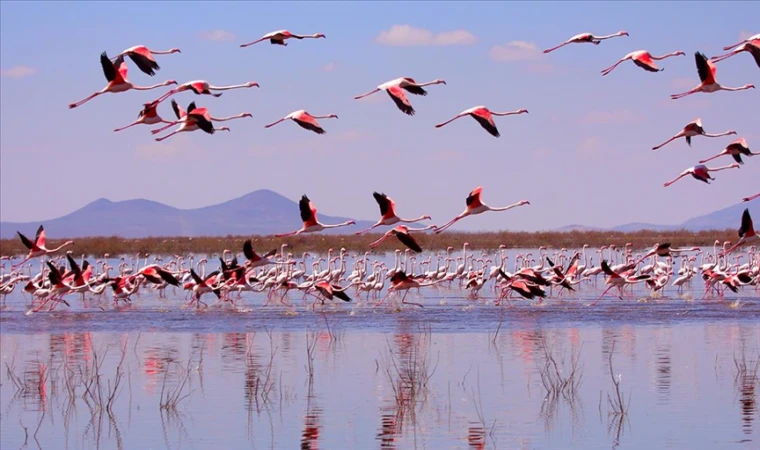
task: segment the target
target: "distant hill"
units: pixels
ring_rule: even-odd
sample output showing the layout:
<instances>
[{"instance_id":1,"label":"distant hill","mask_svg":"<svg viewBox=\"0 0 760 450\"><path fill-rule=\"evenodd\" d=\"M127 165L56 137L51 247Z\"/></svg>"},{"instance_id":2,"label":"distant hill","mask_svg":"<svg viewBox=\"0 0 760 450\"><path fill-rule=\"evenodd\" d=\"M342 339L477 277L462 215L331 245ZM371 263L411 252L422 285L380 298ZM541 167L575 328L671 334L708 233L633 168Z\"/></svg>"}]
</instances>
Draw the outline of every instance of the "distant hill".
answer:
<instances>
[{"instance_id":1,"label":"distant hill","mask_svg":"<svg viewBox=\"0 0 760 450\"><path fill-rule=\"evenodd\" d=\"M44 221L44 225L53 237L118 236L130 238L153 236L213 236L236 235L266 235L294 230L301 227L298 203L270 190L257 190L241 197L218 204L195 209L180 209L150 200L138 199L115 202L101 198L63 217ZM40 222L26 223L0 222L0 238L14 238L17 230L32 238ZM347 233L371 226L374 222L358 221L356 226L323 231L325 233ZM319 220L327 224L343 222L350 218L327 216L319 213Z\"/></svg>"}]
</instances>

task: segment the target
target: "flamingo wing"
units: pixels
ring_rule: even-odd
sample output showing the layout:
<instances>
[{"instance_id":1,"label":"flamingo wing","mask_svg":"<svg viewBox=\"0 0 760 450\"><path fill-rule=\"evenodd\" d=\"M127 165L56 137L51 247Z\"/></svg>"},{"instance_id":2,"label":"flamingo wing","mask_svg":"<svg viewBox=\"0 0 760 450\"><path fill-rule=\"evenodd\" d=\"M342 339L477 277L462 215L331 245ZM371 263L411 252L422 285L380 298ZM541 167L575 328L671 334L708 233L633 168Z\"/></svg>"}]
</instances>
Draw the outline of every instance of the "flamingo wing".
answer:
<instances>
[{"instance_id":1,"label":"flamingo wing","mask_svg":"<svg viewBox=\"0 0 760 450\"><path fill-rule=\"evenodd\" d=\"M409 278L404 271L399 270L394 273L390 280L393 285L397 285L404 282L409 280Z\"/></svg>"},{"instance_id":2,"label":"flamingo wing","mask_svg":"<svg viewBox=\"0 0 760 450\"><path fill-rule=\"evenodd\" d=\"M71 274L73 274L75 279L79 278L81 275L81 270L79 266L69 253L68 255L68 252L66 256L71 269Z\"/></svg>"},{"instance_id":3,"label":"flamingo wing","mask_svg":"<svg viewBox=\"0 0 760 450\"><path fill-rule=\"evenodd\" d=\"M352 301L350 297L339 287L341 286L331 286L333 295L339 299L340 299L346 302L350 302Z\"/></svg>"},{"instance_id":4,"label":"flamingo wing","mask_svg":"<svg viewBox=\"0 0 760 450\"><path fill-rule=\"evenodd\" d=\"M59 284L62 280L62 277L60 272L58 268L49 261L45 261L48 266L50 270L49 271L48 277L51 283L51 284L55 285Z\"/></svg>"},{"instance_id":5,"label":"flamingo wing","mask_svg":"<svg viewBox=\"0 0 760 450\"><path fill-rule=\"evenodd\" d=\"M603 272L609 276L614 277L619 277L619 275L610 268L606 260L601 261L601 267Z\"/></svg>"},{"instance_id":6,"label":"flamingo wing","mask_svg":"<svg viewBox=\"0 0 760 450\"><path fill-rule=\"evenodd\" d=\"M161 68L153 58L151 53L146 47L139 47L127 53L130 58L141 71L151 76L155 75L155 70L159 70Z\"/></svg>"},{"instance_id":7,"label":"flamingo wing","mask_svg":"<svg viewBox=\"0 0 760 450\"><path fill-rule=\"evenodd\" d=\"M500 134L493 120L492 114L487 110L483 109L479 109L470 114L485 130L495 137L499 137Z\"/></svg>"},{"instance_id":8,"label":"flamingo wing","mask_svg":"<svg viewBox=\"0 0 760 450\"><path fill-rule=\"evenodd\" d=\"M756 40L746 46L747 49L753 57L758 67L760 67L760 40Z\"/></svg>"},{"instance_id":9,"label":"flamingo wing","mask_svg":"<svg viewBox=\"0 0 760 450\"><path fill-rule=\"evenodd\" d=\"M313 117L306 115L302 115L301 117L293 119L297 124L303 128L314 132L318 134L324 134L325 131L318 123Z\"/></svg>"},{"instance_id":10,"label":"flamingo wing","mask_svg":"<svg viewBox=\"0 0 760 450\"><path fill-rule=\"evenodd\" d=\"M176 100L172 99L171 101L171 105L175 115L178 119L180 119L186 115L186 112L177 104Z\"/></svg>"},{"instance_id":11,"label":"flamingo wing","mask_svg":"<svg viewBox=\"0 0 760 450\"><path fill-rule=\"evenodd\" d=\"M192 113L188 112L188 116L195 122L199 129L209 134L214 134L215 130L212 122L205 117L206 108L196 108Z\"/></svg>"},{"instance_id":12,"label":"flamingo wing","mask_svg":"<svg viewBox=\"0 0 760 450\"><path fill-rule=\"evenodd\" d=\"M190 271L191 276L194 282L199 286L204 284L204 282L202 278L196 273L194 269L191 268Z\"/></svg>"},{"instance_id":13,"label":"flamingo wing","mask_svg":"<svg viewBox=\"0 0 760 450\"><path fill-rule=\"evenodd\" d=\"M427 95L427 91L423 88L415 84L414 80L409 78L406 78L406 80L414 84L402 86L402 88L406 90L408 92L415 95L425 96Z\"/></svg>"},{"instance_id":14,"label":"flamingo wing","mask_svg":"<svg viewBox=\"0 0 760 450\"><path fill-rule=\"evenodd\" d=\"M256 253L253 249L252 245L252 241L249 239L244 242L243 248L243 252L246 258L251 261L256 261L260 259L261 259Z\"/></svg>"},{"instance_id":15,"label":"flamingo wing","mask_svg":"<svg viewBox=\"0 0 760 450\"><path fill-rule=\"evenodd\" d=\"M373 196L378 204L380 208L381 216L391 215L395 215L394 207L395 203L387 195L383 193L373 192Z\"/></svg>"},{"instance_id":16,"label":"flamingo wing","mask_svg":"<svg viewBox=\"0 0 760 450\"><path fill-rule=\"evenodd\" d=\"M714 64L710 62L704 54L700 52L695 52L695 60L699 76L703 84L715 84L715 76L716 68Z\"/></svg>"},{"instance_id":17,"label":"flamingo wing","mask_svg":"<svg viewBox=\"0 0 760 450\"><path fill-rule=\"evenodd\" d=\"M411 116L415 114L415 111L411 105L405 93L402 89L397 86L393 86L389 88L388 87L387 91L389 95L399 109L406 114Z\"/></svg>"},{"instance_id":18,"label":"flamingo wing","mask_svg":"<svg viewBox=\"0 0 760 450\"><path fill-rule=\"evenodd\" d=\"M30 241L26 236L21 233L17 231L17 233L24 246L28 248L27 249L31 250L35 248L35 244Z\"/></svg>"},{"instance_id":19,"label":"flamingo wing","mask_svg":"<svg viewBox=\"0 0 760 450\"><path fill-rule=\"evenodd\" d=\"M422 249L415 239L409 233L398 231L394 233L401 243L412 250L418 253L422 253Z\"/></svg>"},{"instance_id":20,"label":"flamingo wing","mask_svg":"<svg viewBox=\"0 0 760 450\"><path fill-rule=\"evenodd\" d=\"M333 291L332 287L328 282L322 281L315 285L315 287L322 295L328 299L332 300L333 298Z\"/></svg>"},{"instance_id":21,"label":"flamingo wing","mask_svg":"<svg viewBox=\"0 0 760 450\"><path fill-rule=\"evenodd\" d=\"M187 112L184 114L183 115L183 116L190 112L191 112L197 109L195 102L191 102L188 106Z\"/></svg>"},{"instance_id":22,"label":"flamingo wing","mask_svg":"<svg viewBox=\"0 0 760 450\"><path fill-rule=\"evenodd\" d=\"M104 75L107 81L111 82L115 80L117 76L117 72L115 64L111 62L111 61L108 57L106 52L102 52L100 58L101 64Z\"/></svg>"},{"instance_id":23,"label":"flamingo wing","mask_svg":"<svg viewBox=\"0 0 760 450\"><path fill-rule=\"evenodd\" d=\"M303 195L299 202L299 206L301 218L305 225L308 226L317 225L317 210L315 206L309 199L306 195Z\"/></svg>"},{"instance_id":24,"label":"flamingo wing","mask_svg":"<svg viewBox=\"0 0 760 450\"><path fill-rule=\"evenodd\" d=\"M40 225L36 233L35 238L35 245L39 248L43 248L46 244L46 234L43 225Z\"/></svg>"},{"instance_id":25,"label":"flamingo wing","mask_svg":"<svg viewBox=\"0 0 760 450\"><path fill-rule=\"evenodd\" d=\"M652 59L650 54L646 53L632 59L635 64L647 71L654 72L659 72L660 70Z\"/></svg>"},{"instance_id":26,"label":"flamingo wing","mask_svg":"<svg viewBox=\"0 0 760 450\"><path fill-rule=\"evenodd\" d=\"M207 92L207 90L204 82L199 81L199 82L192 83L188 85L188 88L192 90L195 94L200 95Z\"/></svg>"},{"instance_id":27,"label":"flamingo wing","mask_svg":"<svg viewBox=\"0 0 760 450\"><path fill-rule=\"evenodd\" d=\"M469 194L466 200L466 204L468 208L474 208L478 207L482 205L480 197L482 191L482 187L477 187Z\"/></svg>"},{"instance_id":28,"label":"flamingo wing","mask_svg":"<svg viewBox=\"0 0 760 450\"><path fill-rule=\"evenodd\" d=\"M747 236L753 236L755 233L752 220L748 209L745 209L742 215L742 219L740 228L738 232L740 238Z\"/></svg>"}]
</instances>

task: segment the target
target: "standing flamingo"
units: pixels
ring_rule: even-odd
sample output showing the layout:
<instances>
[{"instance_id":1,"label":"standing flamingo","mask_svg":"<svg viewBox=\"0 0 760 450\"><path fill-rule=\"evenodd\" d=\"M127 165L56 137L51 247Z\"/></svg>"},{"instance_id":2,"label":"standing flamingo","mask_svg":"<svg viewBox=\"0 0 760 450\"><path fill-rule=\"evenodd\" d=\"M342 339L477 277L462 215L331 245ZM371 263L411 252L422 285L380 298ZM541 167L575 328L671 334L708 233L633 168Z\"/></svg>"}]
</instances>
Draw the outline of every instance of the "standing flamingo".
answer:
<instances>
[{"instance_id":1,"label":"standing flamingo","mask_svg":"<svg viewBox=\"0 0 760 450\"><path fill-rule=\"evenodd\" d=\"M620 31L611 35L601 36L595 36L589 33L583 33L572 37L563 43L554 47L544 50L543 53L546 54L558 49L566 45L573 43L592 43L596 45L600 44L602 40L608 39L621 36L629 36L628 32L624 31Z\"/></svg>"},{"instance_id":2,"label":"standing flamingo","mask_svg":"<svg viewBox=\"0 0 760 450\"><path fill-rule=\"evenodd\" d=\"M215 131L230 131L229 127L214 128L211 117L208 112L207 108L196 108L193 102L191 103L185 115L182 119L175 122L172 124L180 123L180 127L171 133L162 137L156 138L156 141L162 141L178 133L194 131L200 129L209 134L214 134ZM154 134L162 131L172 125L168 125L159 129L150 131ZM227 118L225 120L244 116L240 115Z\"/></svg>"},{"instance_id":3,"label":"standing flamingo","mask_svg":"<svg viewBox=\"0 0 760 450\"><path fill-rule=\"evenodd\" d=\"M671 99L679 99L698 92L709 93L713 93L720 90L731 91L739 91L756 87L751 84L746 84L741 87L725 87L720 85L716 79L716 66L706 58L706 56L700 52L695 52L695 60L699 76L701 80L701 84L686 92L678 94L671 95Z\"/></svg>"},{"instance_id":4,"label":"standing flamingo","mask_svg":"<svg viewBox=\"0 0 760 450\"><path fill-rule=\"evenodd\" d=\"M760 38L744 43L739 46L730 53L714 57L710 59L714 64L718 62L745 51L752 55L759 68L760 66Z\"/></svg>"},{"instance_id":5,"label":"standing flamingo","mask_svg":"<svg viewBox=\"0 0 760 450\"><path fill-rule=\"evenodd\" d=\"M723 48L724 51L728 51L736 47L749 42L756 40L760 40L760 34L755 35L741 41L740 42L733 45L729 46Z\"/></svg>"},{"instance_id":6,"label":"standing flamingo","mask_svg":"<svg viewBox=\"0 0 760 450\"><path fill-rule=\"evenodd\" d=\"M269 128L284 121L289 119L292 120L304 129L310 130L318 134L324 134L325 130L319 124L316 119L323 119L338 118L337 114L331 114L319 116L315 116L310 114L304 110L297 110L276 121L265 126L265 128Z\"/></svg>"},{"instance_id":7,"label":"standing flamingo","mask_svg":"<svg viewBox=\"0 0 760 450\"><path fill-rule=\"evenodd\" d=\"M123 92L131 89L138 90L149 90L178 83L174 80L170 80L151 86L145 87L133 85L127 78L128 68L122 56L118 57L113 63L108 57L106 52L102 52L100 59L103 72L108 82L107 86L100 91L96 92L82 100L78 102L70 104L68 108L74 108L79 106L100 95L108 92L113 93Z\"/></svg>"},{"instance_id":8,"label":"standing flamingo","mask_svg":"<svg viewBox=\"0 0 760 450\"><path fill-rule=\"evenodd\" d=\"M144 108L139 112L137 120L126 126L114 129L114 132L118 132L136 125L141 124L152 125L162 123L171 124L172 122L165 120L158 115L157 108L158 102L153 101L149 103L144 104Z\"/></svg>"},{"instance_id":9,"label":"standing flamingo","mask_svg":"<svg viewBox=\"0 0 760 450\"><path fill-rule=\"evenodd\" d=\"M689 175L698 180L709 184L711 180L715 180L710 176L709 172L715 172L728 169L736 168L740 168L740 164L734 163L730 165L714 168L710 168L700 164L684 170L678 177L664 184L664 187L668 187L683 177Z\"/></svg>"},{"instance_id":10,"label":"standing flamingo","mask_svg":"<svg viewBox=\"0 0 760 450\"><path fill-rule=\"evenodd\" d=\"M378 239L370 244L370 248L374 249L391 236L395 235L401 243L413 251L418 253L422 253L422 249L415 239L408 233L411 231L424 231L430 229L435 229L436 225L429 225L423 228L411 229L405 225L399 225L388 231Z\"/></svg>"},{"instance_id":11,"label":"standing flamingo","mask_svg":"<svg viewBox=\"0 0 760 450\"><path fill-rule=\"evenodd\" d=\"M299 207L301 218L303 222L302 228L288 233L275 235L275 237L283 237L305 233L318 232L326 229L354 225L355 221L351 220L341 223L332 225L328 225L320 223L317 218L317 210L315 205L310 201L308 197L304 194L299 202Z\"/></svg>"},{"instance_id":12,"label":"standing flamingo","mask_svg":"<svg viewBox=\"0 0 760 450\"><path fill-rule=\"evenodd\" d=\"M728 145L723 151L716 155L706 159L699 161L700 165L724 155L731 155L737 163L744 164L741 155L750 156L760 155L760 153L755 153L751 152L745 139L744 138L740 138Z\"/></svg>"},{"instance_id":13,"label":"standing flamingo","mask_svg":"<svg viewBox=\"0 0 760 450\"><path fill-rule=\"evenodd\" d=\"M149 49L145 46L139 45L128 48L112 59L116 59L125 55L129 56L138 68L141 71L151 76L155 75L155 71L160 69L160 67L153 57L155 55L181 53L180 49L175 48L165 51L158 51Z\"/></svg>"},{"instance_id":14,"label":"standing flamingo","mask_svg":"<svg viewBox=\"0 0 760 450\"><path fill-rule=\"evenodd\" d=\"M760 197L760 193L747 197L743 198L743 202L748 202Z\"/></svg>"},{"instance_id":15,"label":"standing flamingo","mask_svg":"<svg viewBox=\"0 0 760 450\"><path fill-rule=\"evenodd\" d=\"M691 138L699 135L707 137L720 137L728 135L736 135L737 132L733 130L726 131L721 133L713 134L706 133L703 128L702 123L700 118L696 118L696 119L687 124L682 130L661 144L652 148L652 150L656 150L679 138L684 137L688 145L691 146Z\"/></svg>"},{"instance_id":16,"label":"standing flamingo","mask_svg":"<svg viewBox=\"0 0 760 450\"><path fill-rule=\"evenodd\" d=\"M26 258L14 267L22 266L27 261L32 258L40 256L53 254L65 247L74 243L74 241L67 241L58 247L53 249L46 249L46 234L43 225L40 225L36 233L34 243L24 235L17 231L17 233L23 244L30 251Z\"/></svg>"},{"instance_id":17,"label":"standing flamingo","mask_svg":"<svg viewBox=\"0 0 760 450\"><path fill-rule=\"evenodd\" d=\"M381 217L379 221L370 227L354 234L359 235L383 225L393 225L400 222L407 223L413 223L425 220L430 220L432 216L424 215L414 219L404 219L397 216L395 212L395 202L384 193L373 192L373 196L380 208Z\"/></svg>"},{"instance_id":18,"label":"standing flamingo","mask_svg":"<svg viewBox=\"0 0 760 450\"><path fill-rule=\"evenodd\" d=\"M471 191L466 200L466 209L459 215L443 226L435 230L435 233L438 234L444 231L458 221L468 216L480 214L487 211L505 211L517 207L530 204L530 202L526 200L522 200L514 204L503 207L490 207L481 201L481 197L482 187L478 186L472 191Z\"/></svg>"},{"instance_id":19,"label":"standing flamingo","mask_svg":"<svg viewBox=\"0 0 760 450\"><path fill-rule=\"evenodd\" d=\"M661 56L654 56L645 50L640 50L629 53L613 65L601 71L603 77L605 76L615 69L618 65L627 60L632 60L634 64L647 71L654 72L658 72L664 70L657 67L657 65L653 62L656 60L661 60L675 56L685 56L684 51L677 51Z\"/></svg>"},{"instance_id":20,"label":"standing flamingo","mask_svg":"<svg viewBox=\"0 0 760 450\"><path fill-rule=\"evenodd\" d=\"M474 119L489 133L495 137L499 137L500 135L492 116L504 116L528 113L527 108L509 112L493 112L484 106L480 105L463 111L451 119L442 123L435 125L436 128L440 128L457 119L469 115Z\"/></svg>"},{"instance_id":21,"label":"standing flamingo","mask_svg":"<svg viewBox=\"0 0 760 450\"><path fill-rule=\"evenodd\" d=\"M742 216L741 223L738 233L740 238L738 242L731 247L720 254L719 256L723 256L729 254L736 248L746 243L750 243L756 241L760 241L760 235L757 234L754 229L752 219L748 209L744 209Z\"/></svg>"},{"instance_id":22,"label":"standing flamingo","mask_svg":"<svg viewBox=\"0 0 760 450\"><path fill-rule=\"evenodd\" d=\"M189 90L193 91L197 95L211 95L218 98L223 94L221 93L212 93L211 90L229 90L242 88L259 87L258 82L250 81L242 84L226 86L216 86L210 85L208 81L202 80L195 80L189 82L183 83L172 89L156 100L159 103L163 101L174 94Z\"/></svg>"},{"instance_id":23,"label":"standing flamingo","mask_svg":"<svg viewBox=\"0 0 760 450\"><path fill-rule=\"evenodd\" d=\"M323 33L317 33L310 35L297 35L285 30L280 30L268 33L256 40L246 43L240 45L241 48L247 47L262 41L269 40L271 44L285 46L289 45L284 40L292 38L301 40L302 39L308 39L327 38Z\"/></svg>"},{"instance_id":24,"label":"standing flamingo","mask_svg":"<svg viewBox=\"0 0 760 450\"><path fill-rule=\"evenodd\" d=\"M428 92L422 88L425 86L439 84L446 84L445 80L439 79L420 84L416 83L414 79L407 77L402 77L387 82L377 86L375 89L367 93L354 97L355 101L356 100L366 97L382 90L385 90L400 110L410 116L416 114L408 99L404 90L416 95L426 96Z\"/></svg>"}]
</instances>

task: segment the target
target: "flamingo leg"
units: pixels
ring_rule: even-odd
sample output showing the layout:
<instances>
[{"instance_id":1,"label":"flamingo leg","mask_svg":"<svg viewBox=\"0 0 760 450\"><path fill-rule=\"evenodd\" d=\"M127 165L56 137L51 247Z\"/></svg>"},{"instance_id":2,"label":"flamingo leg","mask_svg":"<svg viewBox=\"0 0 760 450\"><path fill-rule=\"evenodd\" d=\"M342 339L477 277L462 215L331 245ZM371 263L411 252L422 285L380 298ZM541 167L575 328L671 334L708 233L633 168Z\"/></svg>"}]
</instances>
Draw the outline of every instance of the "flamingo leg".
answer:
<instances>
[{"instance_id":1,"label":"flamingo leg","mask_svg":"<svg viewBox=\"0 0 760 450\"><path fill-rule=\"evenodd\" d=\"M287 119L283 118L272 123L265 125L265 128L269 128L282 122Z\"/></svg>"},{"instance_id":2,"label":"flamingo leg","mask_svg":"<svg viewBox=\"0 0 760 450\"><path fill-rule=\"evenodd\" d=\"M597 304L606 293L614 287L614 285L610 285L600 296L597 300L590 304L589 305L589 306L593 306Z\"/></svg>"},{"instance_id":3,"label":"flamingo leg","mask_svg":"<svg viewBox=\"0 0 760 450\"><path fill-rule=\"evenodd\" d=\"M181 122L182 121L176 121L172 122L167 122L166 121L167 125L151 130L152 135L153 134L157 134L171 127L172 126L177 124Z\"/></svg>"},{"instance_id":4,"label":"flamingo leg","mask_svg":"<svg viewBox=\"0 0 760 450\"><path fill-rule=\"evenodd\" d=\"M86 98L75 103L70 104L69 107L71 109L80 106L85 103L94 98L104 93L104 91L98 91L87 97Z\"/></svg>"},{"instance_id":5,"label":"flamingo leg","mask_svg":"<svg viewBox=\"0 0 760 450\"><path fill-rule=\"evenodd\" d=\"M360 235L373 229L382 225L380 222L378 222L370 227L355 233L355 235Z\"/></svg>"},{"instance_id":6,"label":"flamingo leg","mask_svg":"<svg viewBox=\"0 0 760 450\"><path fill-rule=\"evenodd\" d=\"M369 96L381 90L377 88L367 93L354 97L355 101L356 100Z\"/></svg>"},{"instance_id":7,"label":"flamingo leg","mask_svg":"<svg viewBox=\"0 0 760 450\"><path fill-rule=\"evenodd\" d=\"M179 131L175 131L165 136L154 139L159 142L169 138L170 137L178 133L179 133Z\"/></svg>"},{"instance_id":8,"label":"flamingo leg","mask_svg":"<svg viewBox=\"0 0 760 450\"><path fill-rule=\"evenodd\" d=\"M675 135L661 144L656 146L652 148L652 150L656 150L677 139L684 136L683 132L679 132L679 133Z\"/></svg>"},{"instance_id":9,"label":"flamingo leg","mask_svg":"<svg viewBox=\"0 0 760 450\"><path fill-rule=\"evenodd\" d=\"M679 99L693 94L700 91L699 90L698 88L695 88L691 90L683 93L671 95L671 99Z\"/></svg>"},{"instance_id":10,"label":"flamingo leg","mask_svg":"<svg viewBox=\"0 0 760 450\"><path fill-rule=\"evenodd\" d=\"M722 152L718 154L703 160L700 160L699 163L702 164L703 164L709 161L719 158L719 157L724 155L728 153Z\"/></svg>"},{"instance_id":11,"label":"flamingo leg","mask_svg":"<svg viewBox=\"0 0 760 450\"><path fill-rule=\"evenodd\" d=\"M456 222L469 215L469 210L468 212L467 210L462 213L443 226L439 228L434 231L436 234L439 234L449 227L456 223Z\"/></svg>"},{"instance_id":12,"label":"flamingo leg","mask_svg":"<svg viewBox=\"0 0 760 450\"><path fill-rule=\"evenodd\" d=\"M129 128L136 125L143 123L143 121L141 120L137 120L128 125L120 128L117 128L112 131L117 132L118 132Z\"/></svg>"},{"instance_id":13,"label":"flamingo leg","mask_svg":"<svg viewBox=\"0 0 760 450\"><path fill-rule=\"evenodd\" d=\"M300 234L303 230L304 229L301 229L297 230L283 234L277 234L274 236L278 238L285 237Z\"/></svg>"}]
</instances>

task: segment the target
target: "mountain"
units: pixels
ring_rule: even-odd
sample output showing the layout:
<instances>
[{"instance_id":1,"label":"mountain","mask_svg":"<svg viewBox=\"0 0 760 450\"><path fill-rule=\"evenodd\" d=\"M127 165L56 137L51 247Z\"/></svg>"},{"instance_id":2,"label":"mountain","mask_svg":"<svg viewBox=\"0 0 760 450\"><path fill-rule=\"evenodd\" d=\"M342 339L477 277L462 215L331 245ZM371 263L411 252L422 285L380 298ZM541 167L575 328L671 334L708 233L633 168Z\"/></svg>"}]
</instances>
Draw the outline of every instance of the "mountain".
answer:
<instances>
[{"instance_id":1,"label":"mountain","mask_svg":"<svg viewBox=\"0 0 760 450\"><path fill-rule=\"evenodd\" d=\"M14 238L17 230L32 238L39 224L43 222L51 237L118 236L129 238L152 236L213 236L236 235L265 235L290 231L300 228L302 224L297 203L271 190L257 190L241 197L218 204L195 209L180 209L150 200L137 199L115 202L101 198L65 216L41 222L25 223L0 222L0 238ZM347 233L371 226L374 222L358 221L356 226L327 230L322 233ZM319 221L327 224L343 222L350 219L319 214Z\"/></svg>"},{"instance_id":2,"label":"mountain","mask_svg":"<svg viewBox=\"0 0 760 450\"><path fill-rule=\"evenodd\" d=\"M728 229L739 228L742 213L745 208L749 209L751 215L756 223L760 223L760 202L756 201L747 203L743 202L702 216L695 217L677 225L662 225L636 222L622 225L611 228L610 230L628 232L642 230L650 230L663 231L685 229L692 231L714 230L715 229L721 230ZM580 227L578 224L573 226Z\"/></svg>"}]
</instances>

